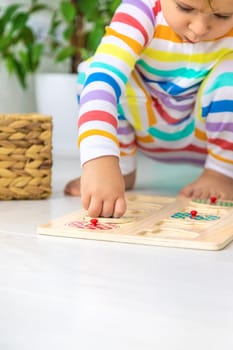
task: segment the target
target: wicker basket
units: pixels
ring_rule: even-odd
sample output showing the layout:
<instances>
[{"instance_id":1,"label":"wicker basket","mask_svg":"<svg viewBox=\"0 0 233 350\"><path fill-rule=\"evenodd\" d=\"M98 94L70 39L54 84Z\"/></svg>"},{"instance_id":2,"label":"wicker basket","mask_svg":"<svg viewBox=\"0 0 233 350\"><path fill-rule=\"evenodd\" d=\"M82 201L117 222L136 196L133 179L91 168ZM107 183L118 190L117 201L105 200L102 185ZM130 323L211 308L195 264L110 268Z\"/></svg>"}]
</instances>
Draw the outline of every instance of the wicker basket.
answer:
<instances>
[{"instance_id":1,"label":"wicker basket","mask_svg":"<svg viewBox=\"0 0 233 350\"><path fill-rule=\"evenodd\" d=\"M19 199L38 199L47 198L51 193L51 178L52 156L52 117L35 114L0 114L0 200Z\"/></svg>"}]
</instances>

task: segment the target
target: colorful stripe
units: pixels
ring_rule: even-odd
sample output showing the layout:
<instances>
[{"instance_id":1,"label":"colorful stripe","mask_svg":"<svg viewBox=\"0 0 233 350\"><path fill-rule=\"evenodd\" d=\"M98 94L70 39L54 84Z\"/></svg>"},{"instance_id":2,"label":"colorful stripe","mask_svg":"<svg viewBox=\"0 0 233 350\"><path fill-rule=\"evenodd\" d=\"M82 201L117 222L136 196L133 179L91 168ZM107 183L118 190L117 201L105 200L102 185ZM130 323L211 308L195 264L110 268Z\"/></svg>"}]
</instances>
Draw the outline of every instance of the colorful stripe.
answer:
<instances>
[{"instance_id":1,"label":"colorful stripe","mask_svg":"<svg viewBox=\"0 0 233 350\"><path fill-rule=\"evenodd\" d=\"M112 19L112 23L117 22L122 23L126 23L131 26L137 29L143 36L145 41L145 45L148 43L149 39L148 33L141 23L133 17L132 16L125 13L119 13L121 12L117 13L116 14Z\"/></svg>"},{"instance_id":2,"label":"colorful stripe","mask_svg":"<svg viewBox=\"0 0 233 350\"><path fill-rule=\"evenodd\" d=\"M208 156L207 162L213 161L228 174L233 172L233 29L220 38L194 44L186 42L168 26L162 12L159 0L122 0L110 24L106 29L106 33L90 62L88 69L79 71L78 83L83 89L79 100L80 108L78 127L79 131L79 141L82 163L90 159L90 154L96 157L98 151L100 156L107 154L134 156L136 151L136 144L147 155L154 159L176 162L182 161L187 162L191 161L195 164L203 164ZM95 141L98 145L96 152L92 152Z\"/></svg>"}]
</instances>

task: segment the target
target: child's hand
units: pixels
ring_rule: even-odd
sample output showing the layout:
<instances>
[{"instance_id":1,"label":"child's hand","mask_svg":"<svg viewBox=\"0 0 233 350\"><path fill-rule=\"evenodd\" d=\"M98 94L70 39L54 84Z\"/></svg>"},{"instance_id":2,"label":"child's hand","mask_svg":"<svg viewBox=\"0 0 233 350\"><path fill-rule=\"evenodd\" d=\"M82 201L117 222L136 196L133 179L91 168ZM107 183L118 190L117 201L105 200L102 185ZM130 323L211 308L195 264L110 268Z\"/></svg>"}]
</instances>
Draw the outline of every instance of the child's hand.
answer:
<instances>
[{"instance_id":1,"label":"child's hand","mask_svg":"<svg viewBox=\"0 0 233 350\"><path fill-rule=\"evenodd\" d=\"M83 173L81 177L81 197L83 206L88 212L89 216L93 217L97 217L101 216L106 217L120 217L126 212L126 204L124 192L125 192L125 185L123 177L120 170L118 158L113 156L105 156L90 161L84 164L83 169Z\"/></svg>"}]
</instances>

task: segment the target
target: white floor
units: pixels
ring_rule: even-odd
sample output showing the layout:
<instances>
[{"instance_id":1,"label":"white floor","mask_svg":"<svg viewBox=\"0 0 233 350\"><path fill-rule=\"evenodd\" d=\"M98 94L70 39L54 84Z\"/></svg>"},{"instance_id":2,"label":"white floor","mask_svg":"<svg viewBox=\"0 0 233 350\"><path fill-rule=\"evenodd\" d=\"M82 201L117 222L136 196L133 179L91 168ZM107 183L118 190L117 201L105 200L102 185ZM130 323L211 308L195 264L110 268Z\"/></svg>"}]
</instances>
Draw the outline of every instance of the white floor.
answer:
<instances>
[{"instance_id":1,"label":"white floor","mask_svg":"<svg viewBox=\"0 0 233 350\"><path fill-rule=\"evenodd\" d=\"M233 244L221 251L214 252L134 245L41 236L36 235L37 225L80 208L80 199L63 196L62 190L67 180L79 174L79 160L55 158L53 173L53 195L49 200L29 201L0 201L0 350L156 350L197 350L233 350ZM149 160L141 159L139 165L139 173L136 190L140 192L170 195L175 195L182 186L196 177L201 169L184 166L171 166L155 163Z\"/></svg>"}]
</instances>

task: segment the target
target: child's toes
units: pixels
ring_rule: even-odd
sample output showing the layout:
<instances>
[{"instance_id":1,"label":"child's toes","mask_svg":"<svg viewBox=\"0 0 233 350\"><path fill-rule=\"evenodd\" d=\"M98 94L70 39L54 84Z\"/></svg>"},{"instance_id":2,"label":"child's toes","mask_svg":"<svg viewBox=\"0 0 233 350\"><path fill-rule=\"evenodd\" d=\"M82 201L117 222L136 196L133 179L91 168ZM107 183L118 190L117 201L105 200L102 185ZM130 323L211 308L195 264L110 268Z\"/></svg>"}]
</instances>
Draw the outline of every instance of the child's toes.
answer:
<instances>
[{"instance_id":1,"label":"child's toes","mask_svg":"<svg viewBox=\"0 0 233 350\"><path fill-rule=\"evenodd\" d=\"M193 194L193 189L191 185L188 185L184 187L184 189L183 187L179 193L179 195L185 196L186 197L191 198Z\"/></svg>"}]
</instances>

